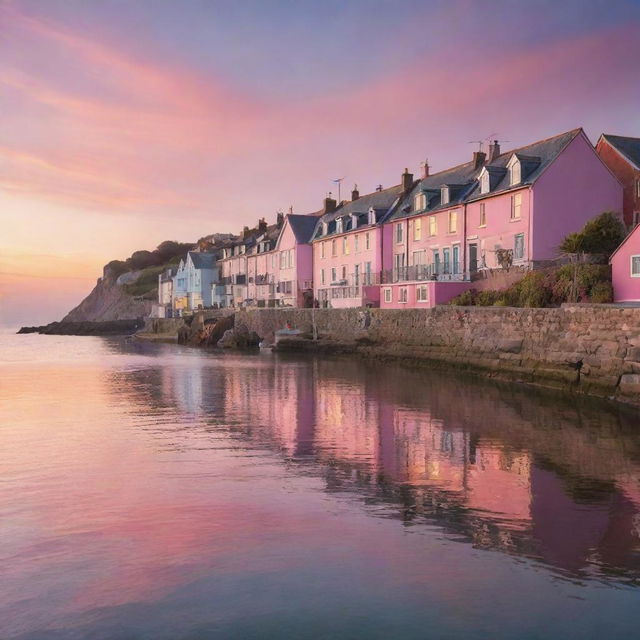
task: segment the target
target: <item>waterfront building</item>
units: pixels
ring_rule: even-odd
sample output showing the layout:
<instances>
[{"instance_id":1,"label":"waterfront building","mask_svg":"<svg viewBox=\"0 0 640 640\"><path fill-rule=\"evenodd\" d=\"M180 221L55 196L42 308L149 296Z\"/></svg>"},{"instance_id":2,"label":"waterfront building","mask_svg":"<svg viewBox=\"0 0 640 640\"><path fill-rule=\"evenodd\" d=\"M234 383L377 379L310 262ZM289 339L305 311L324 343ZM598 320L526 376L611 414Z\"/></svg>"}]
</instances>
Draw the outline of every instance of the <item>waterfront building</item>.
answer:
<instances>
[{"instance_id":1,"label":"waterfront building","mask_svg":"<svg viewBox=\"0 0 640 640\"><path fill-rule=\"evenodd\" d=\"M380 275L383 268L383 232L382 223L398 202L402 193L410 190L413 184L413 176L405 170L401 184L385 189L380 188L372 193L360 196L357 186L352 192L351 201L338 204L331 198L325 199L324 214L320 217L312 238L313 256L313 282L314 298L321 307L340 308L366 306L380 306Z\"/></svg>"},{"instance_id":2,"label":"waterfront building","mask_svg":"<svg viewBox=\"0 0 640 640\"><path fill-rule=\"evenodd\" d=\"M216 253L189 251L185 259L181 260L174 277L172 286L173 308L175 312L179 313L196 310L199 308L212 306L211 294L212 284L217 278L218 267L216 263Z\"/></svg>"},{"instance_id":3,"label":"waterfront building","mask_svg":"<svg viewBox=\"0 0 640 640\"><path fill-rule=\"evenodd\" d=\"M580 229L590 219L607 210L620 212L622 208L622 189L620 183L599 157L582 129L577 129L503 153L497 140L490 145L488 154L477 151L468 163L431 175L427 164L421 180L408 192L384 221L385 260L380 306L385 308L429 307L444 303L470 287L486 271L511 267L536 268L551 264L558 259L558 247L565 236Z\"/></svg>"},{"instance_id":4,"label":"waterfront building","mask_svg":"<svg viewBox=\"0 0 640 640\"><path fill-rule=\"evenodd\" d=\"M322 212L307 214L278 214L276 223L269 226L263 218L254 230L245 229L241 240L225 245L220 262L221 282L225 288L223 307L297 307L310 306L312 299L312 250L309 243L317 222L317 218Z\"/></svg>"},{"instance_id":5,"label":"waterfront building","mask_svg":"<svg viewBox=\"0 0 640 640\"><path fill-rule=\"evenodd\" d=\"M625 224L630 227L640 223L640 138L602 134L597 142L596 149L602 159L623 185L623 212Z\"/></svg>"},{"instance_id":6,"label":"waterfront building","mask_svg":"<svg viewBox=\"0 0 640 640\"><path fill-rule=\"evenodd\" d=\"M172 317L173 281L174 277L177 271L177 267L170 267L162 272L158 277L158 302L152 306L151 317L159 318Z\"/></svg>"},{"instance_id":7,"label":"waterfront building","mask_svg":"<svg viewBox=\"0 0 640 640\"><path fill-rule=\"evenodd\" d=\"M640 225L637 225L613 254L610 259L615 302L631 302L640 303Z\"/></svg>"}]
</instances>

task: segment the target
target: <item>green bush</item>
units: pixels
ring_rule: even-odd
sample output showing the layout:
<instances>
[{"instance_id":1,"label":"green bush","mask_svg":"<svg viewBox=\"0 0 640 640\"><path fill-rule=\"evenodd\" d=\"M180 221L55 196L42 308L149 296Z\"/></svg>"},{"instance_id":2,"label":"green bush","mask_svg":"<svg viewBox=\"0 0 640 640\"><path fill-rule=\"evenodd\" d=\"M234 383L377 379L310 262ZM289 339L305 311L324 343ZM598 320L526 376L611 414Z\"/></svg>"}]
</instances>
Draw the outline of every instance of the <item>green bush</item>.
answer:
<instances>
[{"instance_id":1,"label":"green bush","mask_svg":"<svg viewBox=\"0 0 640 640\"><path fill-rule=\"evenodd\" d=\"M613 302L613 288L610 282L598 282L592 287L590 296L591 302L596 303L609 303Z\"/></svg>"},{"instance_id":2,"label":"green bush","mask_svg":"<svg viewBox=\"0 0 640 640\"><path fill-rule=\"evenodd\" d=\"M123 288L127 294L137 297L152 293L158 286L158 276L165 268L163 265L158 267L149 267L143 270L134 283L123 285Z\"/></svg>"}]
</instances>

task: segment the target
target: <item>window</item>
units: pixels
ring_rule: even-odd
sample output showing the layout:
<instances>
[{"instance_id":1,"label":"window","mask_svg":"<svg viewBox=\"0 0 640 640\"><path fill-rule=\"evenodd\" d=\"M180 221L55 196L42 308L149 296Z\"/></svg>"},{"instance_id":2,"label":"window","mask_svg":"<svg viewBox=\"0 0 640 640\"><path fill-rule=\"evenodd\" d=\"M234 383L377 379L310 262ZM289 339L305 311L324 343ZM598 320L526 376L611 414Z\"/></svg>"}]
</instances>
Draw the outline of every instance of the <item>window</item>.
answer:
<instances>
[{"instance_id":1,"label":"window","mask_svg":"<svg viewBox=\"0 0 640 640\"><path fill-rule=\"evenodd\" d=\"M451 273L451 252L449 248L443 248L443 274L447 274Z\"/></svg>"},{"instance_id":2,"label":"window","mask_svg":"<svg viewBox=\"0 0 640 640\"><path fill-rule=\"evenodd\" d=\"M384 302L387 303L391 303L392 301L392 289L390 288L385 288L384 291Z\"/></svg>"},{"instance_id":3,"label":"window","mask_svg":"<svg viewBox=\"0 0 640 640\"><path fill-rule=\"evenodd\" d=\"M370 234L367 232L365 235L365 250L369 250L370 248Z\"/></svg>"},{"instance_id":4,"label":"window","mask_svg":"<svg viewBox=\"0 0 640 640\"><path fill-rule=\"evenodd\" d=\"M454 246L452 251L453 253L453 262L452 273L454 274L458 274L459 272L459 256L460 248L457 244L456 246Z\"/></svg>"},{"instance_id":5,"label":"window","mask_svg":"<svg viewBox=\"0 0 640 640\"><path fill-rule=\"evenodd\" d=\"M520 219L521 217L522 193L518 193L511 196L511 219L513 220Z\"/></svg>"},{"instance_id":6,"label":"window","mask_svg":"<svg viewBox=\"0 0 640 640\"><path fill-rule=\"evenodd\" d=\"M480 227L486 227L486 207L485 203L480 203L479 228Z\"/></svg>"},{"instance_id":7,"label":"window","mask_svg":"<svg viewBox=\"0 0 640 640\"><path fill-rule=\"evenodd\" d=\"M284 251L280 253L280 269L286 269L287 267L287 253L289 253Z\"/></svg>"},{"instance_id":8,"label":"window","mask_svg":"<svg viewBox=\"0 0 640 640\"><path fill-rule=\"evenodd\" d=\"M346 265L342 265L341 270L341 278L342 280L346 280L347 278L347 269Z\"/></svg>"},{"instance_id":9,"label":"window","mask_svg":"<svg viewBox=\"0 0 640 640\"><path fill-rule=\"evenodd\" d=\"M324 259L325 257L325 247L326 243L324 242L323 241L320 245L321 253L321 258Z\"/></svg>"},{"instance_id":10,"label":"window","mask_svg":"<svg viewBox=\"0 0 640 640\"><path fill-rule=\"evenodd\" d=\"M336 221L336 233L342 233L343 231L343 222L342 218L338 218Z\"/></svg>"},{"instance_id":11,"label":"window","mask_svg":"<svg viewBox=\"0 0 640 640\"><path fill-rule=\"evenodd\" d=\"M449 233L457 233L457 224L458 214L457 210L449 212L448 219L448 229Z\"/></svg>"},{"instance_id":12,"label":"window","mask_svg":"<svg viewBox=\"0 0 640 640\"><path fill-rule=\"evenodd\" d=\"M632 255L631 258L631 277L640 278L640 255Z\"/></svg>"},{"instance_id":13,"label":"window","mask_svg":"<svg viewBox=\"0 0 640 640\"><path fill-rule=\"evenodd\" d=\"M398 291L398 302L401 303L407 303L407 288L405 287L401 287Z\"/></svg>"},{"instance_id":14,"label":"window","mask_svg":"<svg viewBox=\"0 0 640 640\"><path fill-rule=\"evenodd\" d=\"M480 190L481 194L486 194L490 192L490 181L489 174L485 169L480 178Z\"/></svg>"},{"instance_id":15,"label":"window","mask_svg":"<svg viewBox=\"0 0 640 640\"><path fill-rule=\"evenodd\" d=\"M517 159L511 166L509 171L510 177L510 184L511 186L519 184L521 181L521 164Z\"/></svg>"},{"instance_id":16,"label":"window","mask_svg":"<svg viewBox=\"0 0 640 640\"><path fill-rule=\"evenodd\" d=\"M414 201L414 211L420 211L426 209L426 193L420 193L415 196Z\"/></svg>"},{"instance_id":17,"label":"window","mask_svg":"<svg viewBox=\"0 0 640 640\"><path fill-rule=\"evenodd\" d=\"M331 242L331 254L334 258L337 254L337 250L336 241L334 238Z\"/></svg>"},{"instance_id":18,"label":"window","mask_svg":"<svg viewBox=\"0 0 640 640\"><path fill-rule=\"evenodd\" d=\"M441 273L441 269L440 254L438 250L434 250L433 253L433 259L434 273L438 274Z\"/></svg>"},{"instance_id":19,"label":"window","mask_svg":"<svg viewBox=\"0 0 640 640\"><path fill-rule=\"evenodd\" d=\"M396 226L396 243L399 244L403 243L403 223L397 223Z\"/></svg>"},{"instance_id":20,"label":"window","mask_svg":"<svg viewBox=\"0 0 640 640\"><path fill-rule=\"evenodd\" d=\"M413 265L415 266L424 264L424 262L425 250L419 250L413 252Z\"/></svg>"},{"instance_id":21,"label":"window","mask_svg":"<svg viewBox=\"0 0 640 640\"><path fill-rule=\"evenodd\" d=\"M354 251L357 253L359 253L359 235L355 235L354 238Z\"/></svg>"},{"instance_id":22,"label":"window","mask_svg":"<svg viewBox=\"0 0 640 640\"><path fill-rule=\"evenodd\" d=\"M421 239L421 218L417 218L414 222L413 237L414 241L420 241Z\"/></svg>"},{"instance_id":23,"label":"window","mask_svg":"<svg viewBox=\"0 0 640 640\"><path fill-rule=\"evenodd\" d=\"M435 215L431 215L433 216L429 216L429 235L432 236L436 236L437 234L437 219Z\"/></svg>"},{"instance_id":24,"label":"window","mask_svg":"<svg viewBox=\"0 0 640 640\"><path fill-rule=\"evenodd\" d=\"M348 255L350 252L348 243L348 239L346 236L342 238L342 249L343 255Z\"/></svg>"},{"instance_id":25,"label":"window","mask_svg":"<svg viewBox=\"0 0 640 640\"><path fill-rule=\"evenodd\" d=\"M295 267L295 250L290 248L289 253L289 264L288 266L292 268Z\"/></svg>"},{"instance_id":26,"label":"window","mask_svg":"<svg viewBox=\"0 0 640 640\"><path fill-rule=\"evenodd\" d=\"M524 234L517 234L514 238L514 260L520 260L524 259Z\"/></svg>"},{"instance_id":27,"label":"window","mask_svg":"<svg viewBox=\"0 0 640 640\"><path fill-rule=\"evenodd\" d=\"M333 267L331 269L331 279L332 283L336 282L337 280L337 276L336 269L337 268Z\"/></svg>"},{"instance_id":28,"label":"window","mask_svg":"<svg viewBox=\"0 0 640 640\"><path fill-rule=\"evenodd\" d=\"M375 209L371 208L368 213L368 224L372 225L376 223L376 218Z\"/></svg>"},{"instance_id":29,"label":"window","mask_svg":"<svg viewBox=\"0 0 640 640\"><path fill-rule=\"evenodd\" d=\"M428 289L428 285L418 285L416 289L416 301L419 302L425 302L425 303L429 301Z\"/></svg>"},{"instance_id":30,"label":"window","mask_svg":"<svg viewBox=\"0 0 640 640\"><path fill-rule=\"evenodd\" d=\"M450 199L450 190L448 186L443 186L441 189L441 204L445 204L449 203Z\"/></svg>"},{"instance_id":31,"label":"window","mask_svg":"<svg viewBox=\"0 0 640 640\"><path fill-rule=\"evenodd\" d=\"M371 274L371 262L365 262L364 265L364 284L369 285L373 284Z\"/></svg>"},{"instance_id":32,"label":"window","mask_svg":"<svg viewBox=\"0 0 640 640\"><path fill-rule=\"evenodd\" d=\"M321 280L321 284L324 285L325 283L325 270L323 269L322 268L320 272Z\"/></svg>"}]
</instances>

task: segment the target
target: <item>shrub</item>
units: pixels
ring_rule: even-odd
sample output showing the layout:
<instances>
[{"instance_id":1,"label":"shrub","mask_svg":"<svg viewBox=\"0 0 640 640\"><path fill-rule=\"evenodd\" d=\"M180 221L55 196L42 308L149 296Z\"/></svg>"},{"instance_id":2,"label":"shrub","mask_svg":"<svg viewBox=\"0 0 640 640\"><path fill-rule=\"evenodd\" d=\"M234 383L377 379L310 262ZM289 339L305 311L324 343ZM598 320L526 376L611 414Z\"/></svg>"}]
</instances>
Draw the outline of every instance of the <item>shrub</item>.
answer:
<instances>
[{"instance_id":1,"label":"shrub","mask_svg":"<svg viewBox=\"0 0 640 640\"><path fill-rule=\"evenodd\" d=\"M626 237L626 230L620 218L614 212L605 212L587 222L581 231L567 235L560 245L560 251L569 254L591 254L600 256L607 260Z\"/></svg>"},{"instance_id":2,"label":"shrub","mask_svg":"<svg viewBox=\"0 0 640 640\"><path fill-rule=\"evenodd\" d=\"M592 287L590 297L592 303L609 303L613 302L613 288L610 282L598 282Z\"/></svg>"}]
</instances>

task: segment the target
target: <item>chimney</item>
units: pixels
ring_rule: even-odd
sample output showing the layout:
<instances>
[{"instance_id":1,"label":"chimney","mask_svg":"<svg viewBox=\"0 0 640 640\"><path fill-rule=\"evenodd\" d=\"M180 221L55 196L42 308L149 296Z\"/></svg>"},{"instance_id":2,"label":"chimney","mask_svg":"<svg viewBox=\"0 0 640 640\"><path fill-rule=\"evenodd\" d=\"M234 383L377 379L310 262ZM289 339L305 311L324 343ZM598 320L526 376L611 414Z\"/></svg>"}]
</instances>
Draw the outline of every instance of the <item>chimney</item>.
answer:
<instances>
[{"instance_id":1,"label":"chimney","mask_svg":"<svg viewBox=\"0 0 640 640\"><path fill-rule=\"evenodd\" d=\"M277 215L276 224L278 228L282 227L284 223L284 216L283 212L277 212Z\"/></svg>"},{"instance_id":2,"label":"chimney","mask_svg":"<svg viewBox=\"0 0 640 640\"><path fill-rule=\"evenodd\" d=\"M379 192L380 192L384 189L383 188L382 184L380 184L376 187L376 191Z\"/></svg>"},{"instance_id":3,"label":"chimney","mask_svg":"<svg viewBox=\"0 0 640 640\"><path fill-rule=\"evenodd\" d=\"M337 208L337 201L329 196L324 199L323 210L323 214L335 212Z\"/></svg>"},{"instance_id":4,"label":"chimney","mask_svg":"<svg viewBox=\"0 0 640 640\"><path fill-rule=\"evenodd\" d=\"M258 230L259 234L264 234L267 230L267 224L265 218L261 218L258 222Z\"/></svg>"},{"instance_id":5,"label":"chimney","mask_svg":"<svg viewBox=\"0 0 640 640\"><path fill-rule=\"evenodd\" d=\"M426 159L422 164L421 162L422 172L422 179L429 177L430 173L430 168L428 163L428 159Z\"/></svg>"},{"instance_id":6,"label":"chimney","mask_svg":"<svg viewBox=\"0 0 640 640\"><path fill-rule=\"evenodd\" d=\"M357 184L355 184L351 194L351 200L354 201L358 199L359 199L359 193L358 189Z\"/></svg>"},{"instance_id":7,"label":"chimney","mask_svg":"<svg viewBox=\"0 0 640 640\"><path fill-rule=\"evenodd\" d=\"M406 167L404 172L401 176L401 182L403 190L406 193L410 191L413 185L413 174L409 173Z\"/></svg>"},{"instance_id":8,"label":"chimney","mask_svg":"<svg viewBox=\"0 0 640 640\"><path fill-rule=\"evenodd\" d=\"M478 169L482 167L484 164L486 158L486 154L481 151L477 151L473 153L473 161L474 169Z\"/></svg>"},{"instance_id":9,"label":"chimney","mask_svg":"<svg viewBox=\"0 0 640 640\"><path fill-rule=\"evenodd\" d=\"M248 226L244 226L243 228L242 239L246 239L248 237L249 233L249 228Z\"/></svg>"},{"instance_id":10,"label":"chimney","mask_svg":"<svg viewBox=\"0 0 640 640\"><path fill-rule=\"evenodd\" d=\"M494 140L494 142L489 145L489 152L488 163L493 162L500 154L500 146L498 140Z\"/></svg>"}]
</instances>

